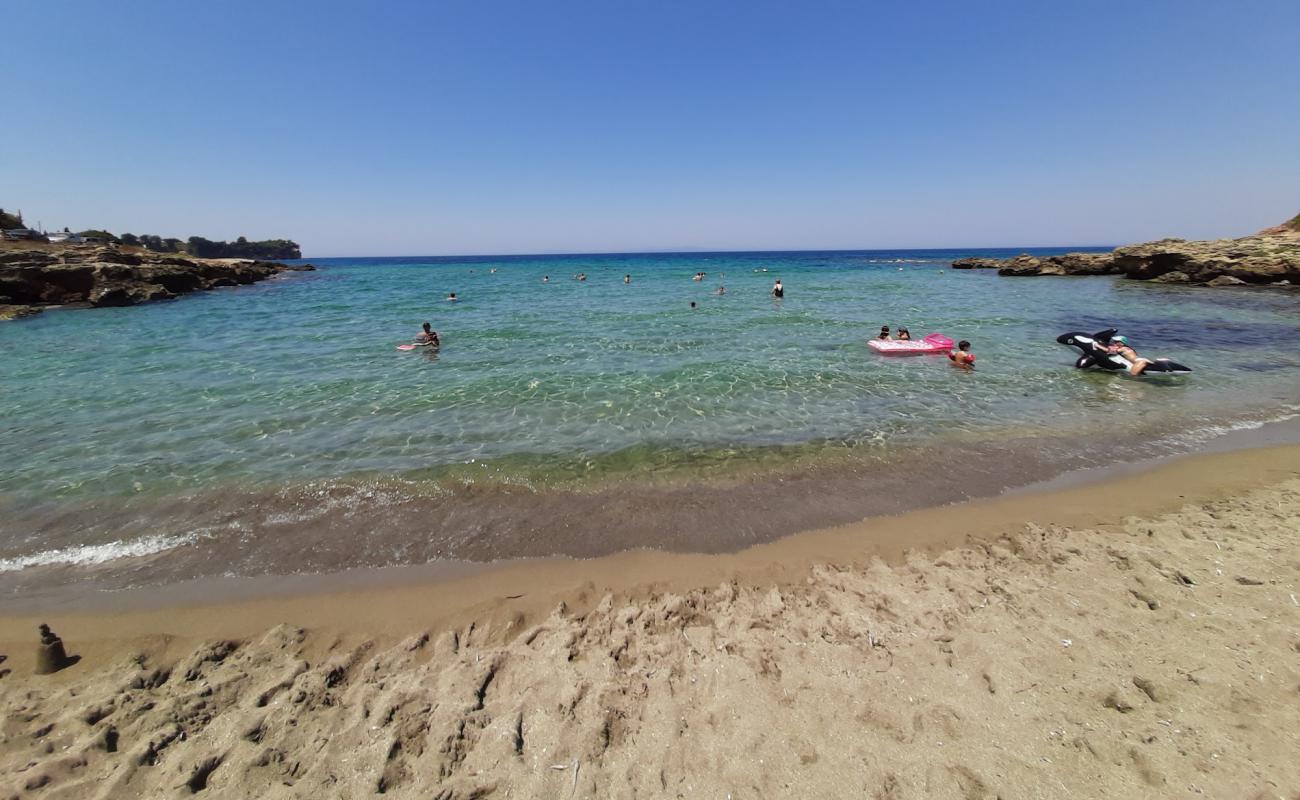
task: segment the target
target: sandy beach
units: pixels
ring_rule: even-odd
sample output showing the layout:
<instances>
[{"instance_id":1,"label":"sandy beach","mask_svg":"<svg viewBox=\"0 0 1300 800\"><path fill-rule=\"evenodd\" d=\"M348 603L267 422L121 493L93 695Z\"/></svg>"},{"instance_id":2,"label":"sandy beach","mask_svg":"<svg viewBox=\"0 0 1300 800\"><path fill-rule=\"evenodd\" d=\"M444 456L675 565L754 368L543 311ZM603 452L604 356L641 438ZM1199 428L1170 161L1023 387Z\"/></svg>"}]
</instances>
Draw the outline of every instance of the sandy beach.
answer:
<instances>
[{"instance_id":1,"label":"sandy beach","mask_svg":"<svg viewBox=\"0 0 1300 800\"><path fill-rule=\"evenodd\" d=\"M1297 625L1300 621L1300 447L1187 457L1145 472L1066 489L963 504L800 535L725 557L633 553L607 559L522 563L455 581L114 613L2 618L0 797L169 797L203 791L217 797L764 797L1297 797L1300 714ZM32 675L37 621L49 622L81 661L52 676Z\"/></svg>"}]
</instances>

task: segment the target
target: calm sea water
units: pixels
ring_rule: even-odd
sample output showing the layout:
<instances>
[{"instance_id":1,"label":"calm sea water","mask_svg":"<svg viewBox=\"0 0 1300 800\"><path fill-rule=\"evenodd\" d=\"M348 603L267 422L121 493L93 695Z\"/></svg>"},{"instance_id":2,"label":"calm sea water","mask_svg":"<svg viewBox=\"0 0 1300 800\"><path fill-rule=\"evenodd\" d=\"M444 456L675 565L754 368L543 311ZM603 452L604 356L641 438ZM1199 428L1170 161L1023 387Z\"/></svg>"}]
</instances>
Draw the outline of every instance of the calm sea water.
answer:
<instances>
[{"instance_id":1,"label":"calm sea water","mask_svg":"<svg viewBox=\"0 0 1300 800\"><path fill-rule=\"evenodd\" d=\"M629 255L316 260L319 271L142 307L54 312L0 327L0 581L71 580L92 565L124 583L169 580L203 574L319 570L456 557L495 558L556 552L586 555L637 545L719 550L800 527L889 509L826 494L864 494L854 481L892 464L955 478L951 492L990 491L1068 467L1189 448L1212 432L1292 412L1300 383L1300 297L1287 293L1170 287L1104 278L1011 279L947 267L961 251ZM1138 380L1071 369L1076 354L1053 341L1061 331L1120 327L1144 355L1173 357L1196 370L1183 379ZM972 340L979 369L967 374L934 357L882 358L864 345L882 323ZM399 352L427 319L444 338L440 352ZM680 520L681 509L733 504L742 497L755 518L701 513ZM776 483L811 474L818 480L794 498ZM787 286L783 301L769 296L776 277ZM785 523L770 523L776 505L791 513Z\"/></svg>"}]
</instances>

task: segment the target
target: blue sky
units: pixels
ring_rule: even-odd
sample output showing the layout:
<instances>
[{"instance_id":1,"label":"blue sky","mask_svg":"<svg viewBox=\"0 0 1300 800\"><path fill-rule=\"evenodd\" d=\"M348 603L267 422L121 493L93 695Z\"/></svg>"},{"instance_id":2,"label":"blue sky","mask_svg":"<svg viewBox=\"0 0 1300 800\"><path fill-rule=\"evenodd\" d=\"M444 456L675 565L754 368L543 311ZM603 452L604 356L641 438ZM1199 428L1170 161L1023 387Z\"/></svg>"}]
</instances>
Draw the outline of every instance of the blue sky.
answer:
<instances>
[{"instance_id":1,"label":"blue sky","mask_svg":"<svg viewBox=\"0 0 1300 800\"><path fill-rule=\"evenodd\" d=\"M314 256L729 249L791 249L1116 244L1165 236L1212 237L1244 234L1300 212L1300 2L953 2L949 3L643 2L120 2L5 3L5 42L0 57L7 92L0 106L0 206L22 208L31 223L179 236L295 238Z\"/></svg>"}]
</instances>

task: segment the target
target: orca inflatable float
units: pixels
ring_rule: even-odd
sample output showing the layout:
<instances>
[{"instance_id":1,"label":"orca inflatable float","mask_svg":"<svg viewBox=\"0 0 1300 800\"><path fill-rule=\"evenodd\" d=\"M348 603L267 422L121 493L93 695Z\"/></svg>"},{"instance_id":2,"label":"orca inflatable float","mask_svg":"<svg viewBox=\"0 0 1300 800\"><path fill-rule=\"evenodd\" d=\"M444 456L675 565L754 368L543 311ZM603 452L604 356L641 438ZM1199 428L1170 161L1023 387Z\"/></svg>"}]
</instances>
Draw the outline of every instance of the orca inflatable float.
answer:
<instances>
[{"instance_id":1,"label":"orca inflatable float","mask_svg":"<svg viewBox=\"0 0 1300 800\"><path fill-rule=\"evenodd\" d=\"M1117 329L1108 329L1091 335L1079 332L1065 333L1056 338L1058 343L1078 348L1082 354L1075 364L1076 368L1096 367L1105 370L1127 372L1132 365L1130 361L1122 356L1108 351L1107 347L1112 337L1117 333ZM1191 373L1191 368L1167 359L1158 359L1149 364L1140 375L1181 375Z\"/></svg>"}]
</instances>

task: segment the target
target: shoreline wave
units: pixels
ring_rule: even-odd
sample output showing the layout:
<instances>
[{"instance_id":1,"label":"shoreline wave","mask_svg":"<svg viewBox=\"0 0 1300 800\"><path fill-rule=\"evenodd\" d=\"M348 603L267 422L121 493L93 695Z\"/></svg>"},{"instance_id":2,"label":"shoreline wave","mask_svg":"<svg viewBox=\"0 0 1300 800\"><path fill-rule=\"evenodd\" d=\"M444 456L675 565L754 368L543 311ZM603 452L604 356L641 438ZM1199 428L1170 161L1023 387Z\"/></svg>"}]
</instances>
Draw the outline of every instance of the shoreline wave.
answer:
<instances>
[{"instance_id":1,"label":"shoreline wave","mask_svg":"<svg viewBox=\"0 0 1300 800\"><path fill-rule=\"evenodd\" d=\"M630 486L623 482L584 492L468 484L451 491L401 479L383 486L317 481L292 489L220 491L202 497L188 496L154 510L156 527L178 528L178 513L196 514L188 533L65 545L0 559L0 595L56 598L91 591L136 590L211 578L330 575L357 569L384 569L458 563L484 565L521 558L596 558L639 549L678 553L727 553L801 532L1029 489L1045 481L1068 485L1070 477L1203 451L1242 434L1239 449L1300 440L1299 412L1291 408L1271 416L1203 426L1195 435L1152 440L1121 450L1122 439L1099 446L1086 440L1025 437L1009 443L955 443L874 461L719 482ZM909 493L909 477L955 463L963 465L919 493ZM137 512L126 519L134 530L152 527ZM881 472L904 480L881 479Z\"/></svg>"},{"instance_id":2,"label":"shoreline wave","mask_svg":"<svg viewBox=\"0 0 1300 800\"><path fill-rule=\"evenodd\" d=\"M117 540L105 543L73 546L0 559L0 573L15 572L34 567L65 566L85 567L102 565L117 561L154 555L195 542L200 536L196 533L174 535L148 535L134 540Z\"/></svg>"}]
</instances>

